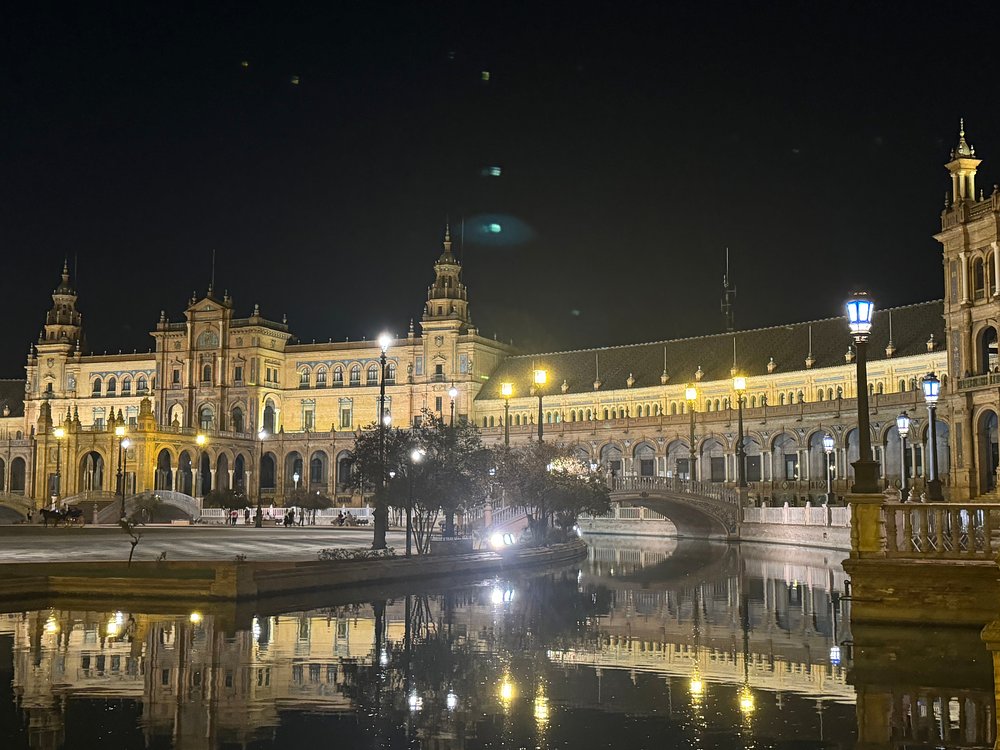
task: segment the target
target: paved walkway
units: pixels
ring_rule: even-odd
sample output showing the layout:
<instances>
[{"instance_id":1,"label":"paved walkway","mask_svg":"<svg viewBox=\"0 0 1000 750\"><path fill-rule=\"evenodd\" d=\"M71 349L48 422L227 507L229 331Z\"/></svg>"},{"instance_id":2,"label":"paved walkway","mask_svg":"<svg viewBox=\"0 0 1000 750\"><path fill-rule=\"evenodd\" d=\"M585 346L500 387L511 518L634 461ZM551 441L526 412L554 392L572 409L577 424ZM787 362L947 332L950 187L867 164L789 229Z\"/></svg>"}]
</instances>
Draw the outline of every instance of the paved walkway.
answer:
<instances>
[{"instance_id":1,"label":"paved walkway","mask_svg":"<svg viewBox=\"0 0 1000 750\"><path fill-rule=\"evenodd\" d=\"M327 547L366 548L372 544L373 533L370 528L289 528L275 527L259 529L248 527L151 527L141 527L142 540L136 549L135 560L154 560L166 551L168 560L231 560L238 554L244 554L248 560L315 560L318 549ZM0 526L0 563L27 562L127 560L130 544L129 537L118 527L46 528L38 526ZM404 534L390 531L387 538L390 546L401 550L405 543Z\"/></svg>"}]
</instances>

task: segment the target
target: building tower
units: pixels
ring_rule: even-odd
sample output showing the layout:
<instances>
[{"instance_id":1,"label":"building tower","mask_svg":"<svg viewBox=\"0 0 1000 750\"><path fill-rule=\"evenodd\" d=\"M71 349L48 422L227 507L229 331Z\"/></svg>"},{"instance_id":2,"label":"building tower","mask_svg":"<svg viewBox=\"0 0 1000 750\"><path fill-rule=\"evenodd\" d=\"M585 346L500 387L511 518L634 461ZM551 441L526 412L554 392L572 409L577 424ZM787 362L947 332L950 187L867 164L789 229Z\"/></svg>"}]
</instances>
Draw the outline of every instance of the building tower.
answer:
<instances>
[{"instance_id":1,"label":"building tower","mask_svg":"<svg viewBox=\"0 0 1000 750\"><path fill-rule=\"evenodd\" d=\"M76 309L77 295L70 282L68 263L64 262L60 283L52 292L53 306L46 314L45 322L35 346L35 357L30 357L27 365L29 386L32 390L29 396L45 398L71 397L76 396L75 363L81 353L82 343L82 316Z\"/></svg>"},{"instance_id":2,"label":"building tower","mask_svg":"<svg viewBox=\"0 0 1000 750\"><path fill-rule=\"evenodd\" d=\"M949 498L975 497L996 492L998 471L997 415L1000 410L996 379L1000 362L998 355L998 331L1000 324L1000 263L997 250L998 228L1000 224L1000 190L995 188L991 197L976 197L975 176L981 161L975 157L975 150L966 140L964 121L960 121L958 142L945 166L951 177L951 193L946 195L941 218L941 231L934 237L942 244L945 288L943 311L948 343L948 371L942 379L947 384L942 394L945 408L939 412L939 419L948 420L938 427L938 456L947 449L952 451Z\"/></svg>"},{"instance_id":3,"label":"building tower","mask_svg":"<svg viewBox=\"0 0 1000 750\"><path fill-rule=\"evenodd\" d=\"M448 330L463 334L471 325L466 287L461 280L461 264L453 254L449 227L446 224L442 253L434 265L435 281L428 289L427 300L422 320L422 328L425 334L431 330L437 331Z\"/></svg>"}]
</instances>

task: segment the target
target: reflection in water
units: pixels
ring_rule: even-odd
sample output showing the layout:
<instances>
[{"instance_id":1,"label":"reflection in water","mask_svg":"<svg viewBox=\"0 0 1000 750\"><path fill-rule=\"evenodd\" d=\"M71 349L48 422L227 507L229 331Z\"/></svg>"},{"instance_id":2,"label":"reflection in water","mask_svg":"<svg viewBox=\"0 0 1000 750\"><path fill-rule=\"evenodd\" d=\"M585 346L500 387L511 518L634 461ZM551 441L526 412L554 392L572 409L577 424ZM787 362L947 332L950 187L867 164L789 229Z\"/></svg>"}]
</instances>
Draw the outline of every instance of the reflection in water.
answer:
<instances>
[{"instance_id":1,"label":"reflection in water","mask_svg":"<svg viewBox=\"0 0 1000 750\"><path fill-rule=\"evenodd\" d=\"M838 553L798 549L606 538L593 542L588 560L578 568L535 578L489 581L475 587L325 608L319 597L311 610L256 616L243 622L207 603L193 611L165 613L150 607L80 611L59 606L0 615L0 747L302 747L308 743L352 747L494 748L499 747L761 747L792 741L803 747L992 746L994 721L991 665L978 635L927 640L928 633L878 629L851 632Z\"/></svg>"}]
</instances>

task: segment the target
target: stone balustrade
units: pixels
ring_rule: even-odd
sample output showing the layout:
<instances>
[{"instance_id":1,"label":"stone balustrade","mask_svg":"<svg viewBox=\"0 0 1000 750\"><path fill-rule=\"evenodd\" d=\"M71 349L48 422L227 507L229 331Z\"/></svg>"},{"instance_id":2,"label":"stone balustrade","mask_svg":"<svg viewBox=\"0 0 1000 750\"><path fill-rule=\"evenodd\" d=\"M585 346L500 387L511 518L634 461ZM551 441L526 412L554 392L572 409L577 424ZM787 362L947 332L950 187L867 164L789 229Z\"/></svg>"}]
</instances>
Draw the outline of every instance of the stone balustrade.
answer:
<instances>
[{"instance_id":1,"label":"stone balustrade","mask_svg":"<svg viewBox=\"0 0 1000 750\"><path fill-rule=\"evenodd\" d=\"M992 503L886 503L882 505L885 530L885 557L919 559L924 558L993 560L995 548L994 533L1000 530L1000 504Z\"/></svg>"}]
</instances>

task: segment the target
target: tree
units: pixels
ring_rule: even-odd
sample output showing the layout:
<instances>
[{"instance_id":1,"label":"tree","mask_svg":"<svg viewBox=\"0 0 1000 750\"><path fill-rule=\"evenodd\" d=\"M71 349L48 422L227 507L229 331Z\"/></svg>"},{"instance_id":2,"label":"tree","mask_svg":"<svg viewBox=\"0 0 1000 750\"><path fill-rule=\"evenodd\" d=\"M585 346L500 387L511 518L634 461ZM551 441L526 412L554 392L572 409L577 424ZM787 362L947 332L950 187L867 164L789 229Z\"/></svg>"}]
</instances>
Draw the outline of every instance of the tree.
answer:
<instances>
[{"instance_id":1,"label":"tree","mask_svg":"<svg viewBox=\"0 0 1000 750\"><path fill-rule=\"evenodd\" d=\"M482 445L478 429L473 425L466 423L449 426L431 412L424 410L419 425L409 429L386 428L384 462L380 462L378 432L375 425L362 432L355 444L351 484L356 488L376 487L376 504L401 508L406 506L412 481L414 508L414 526L418 552L425 552L440 514L445 515L445 535L453 534L455 514L468 510L485 501L488 485L488 469L491 464L490 452ZM411 460L411 453L416 447L424 451L418 464ZM377 479L380 475L383 479L381 490Z\"/></svg>"},{"instance_id":2,"label":"tree","mask_svg":"<svg viewBox=\"0 0 1000 750\"><path fill-rule=\"evenodd\" d=\"M299 489L292 492L286 499L286 506L298 507L312 512L312 523L315 523L315 511L323 509L328 509L334 507L334 501L330 498L317 491L310 492L304 489Z\"/></svg>"},{"instance_id":3,"label":"tree","mask_svg":"<svg viewBox=\"0 0 1000 750\"><path fill-rule=\"evenodd\" d=\"M203 507L223 508L229 510L236 509L242 509L248 506L248 501L246 495L231 489L213 489L203 499Z\"/></svg>"},{"instance_id":4,"label":"tree","mask_svg":"<svg viewBox=\"0 0 1000 750\"><path fill-rule=\"evenodd\" d=\"M493 450L493 461L496 468L495 478L512 504L524 508L533 537L541 542L546 539L550 525L554 523L565 529L571 528L581 513L599 514L606 512L609 506L610 491L598 473L591 471L587 465L570 455L563 449L550 443L532 443L511 448L500 447Z\"/></svg>"}]
</instances>

